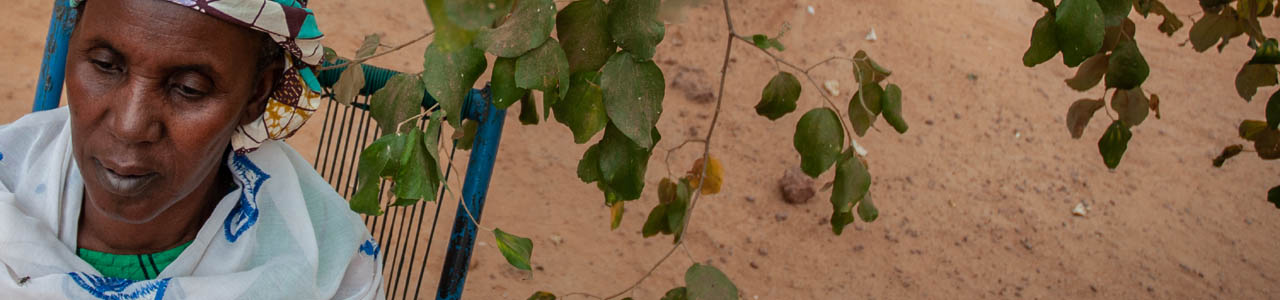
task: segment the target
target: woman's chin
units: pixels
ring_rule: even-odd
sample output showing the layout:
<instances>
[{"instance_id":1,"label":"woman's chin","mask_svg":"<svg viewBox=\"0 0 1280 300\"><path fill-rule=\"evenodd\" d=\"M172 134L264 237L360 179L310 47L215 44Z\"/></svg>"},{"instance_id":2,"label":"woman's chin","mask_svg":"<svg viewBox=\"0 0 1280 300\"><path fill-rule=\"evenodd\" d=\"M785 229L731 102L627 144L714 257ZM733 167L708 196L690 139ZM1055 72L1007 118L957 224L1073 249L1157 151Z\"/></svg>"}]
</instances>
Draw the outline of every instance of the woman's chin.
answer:
<instances>
[{"instance_id":1,"label":"woman's chin","mask_svg":"<svg viewBox=\"0 0 1280 300\"><path fill-rule=\"evenodd\" d=\"M147 201L140 198L126 198L104 199L100 200L95 197L89 197L90 201L86 201L101 215L106 216L114 221L129 224L145 224L152 221L163 212L166 207L157 203L146 203Z\"/></svg>"}]
</instances>

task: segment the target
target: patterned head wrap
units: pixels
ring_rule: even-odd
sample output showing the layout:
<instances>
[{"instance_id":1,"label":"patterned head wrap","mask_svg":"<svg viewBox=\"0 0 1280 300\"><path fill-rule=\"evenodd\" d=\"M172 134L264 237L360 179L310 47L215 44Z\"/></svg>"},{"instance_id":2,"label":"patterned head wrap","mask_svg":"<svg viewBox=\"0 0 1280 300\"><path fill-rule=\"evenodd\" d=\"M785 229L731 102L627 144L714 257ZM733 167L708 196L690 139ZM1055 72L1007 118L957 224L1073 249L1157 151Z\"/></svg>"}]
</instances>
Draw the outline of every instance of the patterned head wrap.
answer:
<instances>
[{"instance_id":1,"label":"patterned head wrap","mask_svg":"<svg viewBox=\"0 0 1280 300\"><path fill-rule=\"evenodd\" d=\"M292 136L312 115L322 102L321 86L312 68L321 63L324 53L320 40L324 37L317 26L313 12L306 8L307 0L162 0L193 9L228 22L268 34L285 51L284 72L271 94L265 111L260 119L239 127L232 139L232 146L237 153L242 154L256 150L265 140L279 140ZM69 0L72 8L87 0Z\"/></svg>"}]
</instances>

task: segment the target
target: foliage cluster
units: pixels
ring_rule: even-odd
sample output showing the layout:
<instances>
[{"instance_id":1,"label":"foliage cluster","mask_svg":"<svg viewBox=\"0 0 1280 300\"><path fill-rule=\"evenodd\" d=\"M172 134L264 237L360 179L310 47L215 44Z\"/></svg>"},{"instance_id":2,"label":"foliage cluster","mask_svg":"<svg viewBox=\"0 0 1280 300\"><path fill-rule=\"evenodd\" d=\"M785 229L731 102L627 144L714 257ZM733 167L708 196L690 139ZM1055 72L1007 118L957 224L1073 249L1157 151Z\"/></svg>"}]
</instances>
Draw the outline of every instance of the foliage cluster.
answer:
<instances>
[{"instance_id":1,"label":"foliage cluster","mask_svg":"<svg viewBox=\"0 0 1280 300\"><path fill-rule=\"evenodd\" d=\"M437 140L443 123L455 128L455 145L466 148L476 132L476 122L461 120L464 97L486 70L491 70L491 104L502 110L520 102L519 121L530 126L553 118L570 129L574 143L585 144L595 140L580 159L576 173L581 181L597 185L612 216L610 228L619 228L627 203L643 197L647 165L662 137L656 126L663 113L666 84L663 72L653 60L665 35L667 23L681 18L681 12L699 0L576 0L558 9L554 0L423 0L434 28L432 41L425 52L422 73L398 75L374 95L369 105L383 135L360 154L357 191L350 201L353 211L373 215L382 214L383 197L391 197L390 205L410 205L435 199L445 179L439 167L451 164L440 160ZM684 177L662 179L657 189L658 205L651 209L642 229L642 236L673 235L674 245L667 257L679 247L699 196L719 193L724 179L724 165L709 152L723 97L724 77L735 41L747 44L793 70L818 87L809 71L832 62L847 62L859 90L843 105L820 92L825 103L807 111L796 124L793 142L805 174L816 178L834 168L831 227L836 235L858 218L870 223L880 215L870 198L871 177L863 153L852 137L865 135L880 116L900 134L909 130L902 112L902 89L884 82L892 73L861 51L850 57L834 57L803 69L776 56L787 48L781 41L786 29L775 35L739 35L734 28L727 1L722 1L729 30L719 93L710 129L704 139L688 140L669 150L668 154L688 144L703 144L703 153ZM685 274L686 286L671 289L663 299L738 299L737 289L721 271L709 265L693 264ZM781 70L763 88L755 113L774 121L797 110L803 88L798 76ZM350 104L364 83L359 65L379 55L380 35L369 35L351 59L333 91L338 101ZM499 249L512 266L529 271L533 241L492 228ZM420 106L424 92L438 101L437 109ZM552 293L538 292L529 299L555 299ZM393 183L390 193L382 193L382 180ZM426 131L419 129L419 121L427 122ZM635 285L622 292L605 298L618 298ZM497 57L490 67L487 56Z\"/></svg>"},{"instance_id":2,"label":"foliage cluster","mask_svg":"<svg viewBox=\"0 0 1280 300\"><path fill-rule=\"evenodd\" d=\"M1080 138L1093 115L1103 109L1112 120L1098 142L1099 151L1106 166L1114 170L1119 164L1133 135L1130 128L1140 125L1153 111L1159 119L1160 97L1143 91L1142 85L1150 74L1150 68L1135 39L1136 27L1130 16L1134 11L1145 18L1154 14L1163 18L1157 30L1171 37L1186 24L1159 0L1060 0L1032 0L1047 8L1046 14L1034 24L1029 47L1023 57L1024 66L1031 67L1046 62L1061 53L1064 65L1077 69L1075 76L1064 81L1071 88L1083 92L1092 90L1101 82L1105 82L1102 97L1076 100L1068 109L1066 123L1072 138ZM1249 102L1261 87L1278 85L1276 64L1280 62L1280 42L1266 36L1259 22L1262 18L1280 17L1280 11L1275 0L1199 0L1202 16L1193 22L1188 34L1188 40L1195 52L1203 52L1216 47L1220 53L1235 37L1247 36L1246 46L1254 50L1256 54L1242 66L1235 81L1238 96ZM1265 111L1266 121L1244 120L1238 128L1240 138L1253 143L1253 151L1263 160L1273 160L1280 157L1280 90L1269 98ZM1226 160L1246 150L1242 144L1227 146L1221 155L1213 161L1215 167L1221 167ZM1269 191L1269 200L1280 209L1280 185ZM1107 92L1111 92L1110 110L1105 110Z\"/></svg>"}]
</instances>

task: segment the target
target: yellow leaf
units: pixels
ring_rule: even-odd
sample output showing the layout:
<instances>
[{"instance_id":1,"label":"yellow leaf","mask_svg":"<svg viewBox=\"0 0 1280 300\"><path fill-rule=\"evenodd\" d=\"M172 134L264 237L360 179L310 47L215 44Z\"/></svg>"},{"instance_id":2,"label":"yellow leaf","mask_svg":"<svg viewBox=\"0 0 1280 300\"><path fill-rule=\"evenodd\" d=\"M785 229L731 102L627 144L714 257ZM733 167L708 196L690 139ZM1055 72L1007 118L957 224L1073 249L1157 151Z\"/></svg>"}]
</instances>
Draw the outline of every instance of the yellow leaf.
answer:
<instances>
[{"instance_id":1,"label":"yellow leaf","mask_svg":"<svg viewBox=\"0 0 1280 300\"><path fill-rule=\"evenodd\" d=\"M618 201L611 206L610 209L612 217L611 222L611 230L615 229L619 227L623 216L624 208L624 202Z\"/></svg>"},{"instance_id":2,"label":"yellow leaf","mask_svg":"<svg viewBox=\"0 0 1280 300\"><path fill-rule=\"evenodd\" d=\"M719 193L723 182L723 169L721 163L715 158L709 156L709 163L706 168L707 177L702 180L698 180L701 178L703 166L703 160L699 159L695 162L693 167L689 174L689 180L693 188L698 188L699 182L706 183L699 189L703 195L711 195Z\"/></svg>"}]
</instances>

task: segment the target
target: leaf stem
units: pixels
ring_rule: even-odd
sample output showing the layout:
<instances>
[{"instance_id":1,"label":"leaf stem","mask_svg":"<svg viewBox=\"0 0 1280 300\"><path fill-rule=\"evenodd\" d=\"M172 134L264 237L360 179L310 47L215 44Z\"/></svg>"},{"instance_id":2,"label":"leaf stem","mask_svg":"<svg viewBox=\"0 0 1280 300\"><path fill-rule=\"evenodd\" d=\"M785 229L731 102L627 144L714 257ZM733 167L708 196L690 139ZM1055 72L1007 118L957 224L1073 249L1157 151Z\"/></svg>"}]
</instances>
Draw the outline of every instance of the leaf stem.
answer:
<instances>
[{"instance_id":1,"label":"leaf stem","mask_svg":"<svg viewBox=\"0 0 1280 300\"><path fill-rule=\"evenodd\" d=\"M435 30L433 29L420 36L400 45L394 47L386 51L376 53L366 57L355 58L345 63L317 68L316 71L323 71L347 67L356 64L364 63L366 61L388 54L395 52L420 41L434 34Z\"/></svg>"},{"instance_id":2,"label":"leaf stem","mask_svg":"<svg viewBox=\"0 0 1280 300\"><path fill-rule=\"evenodd\" d=\"M812 75L810 71L817 67L834 60L847 60L854 63L853 59L838 57L830 57L818 63L806 68L801 67L785 60L773 53L765 49L761 49L754 46L754 42L746 37L735 32L730 25L730 43L734 39L744 42L759 50L763 53L774 59L775 64L780 63L799 72L818 90L818 94L823 97L827 105L839 115L843 115L843 113L831 98L827 94L822 87ZM841 125L845 132L846 138L851 141L853 140L851 128L844 118L840 118ZM857 63L853 64L855 70L855 74L859 74L857 71Z\"/></svg>"}]
</instances>

